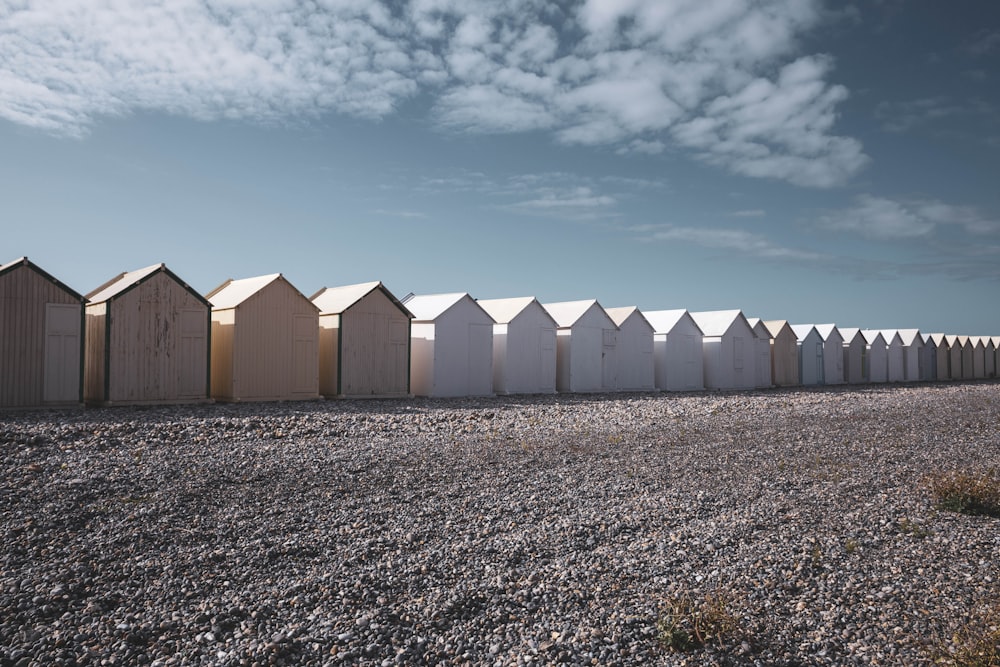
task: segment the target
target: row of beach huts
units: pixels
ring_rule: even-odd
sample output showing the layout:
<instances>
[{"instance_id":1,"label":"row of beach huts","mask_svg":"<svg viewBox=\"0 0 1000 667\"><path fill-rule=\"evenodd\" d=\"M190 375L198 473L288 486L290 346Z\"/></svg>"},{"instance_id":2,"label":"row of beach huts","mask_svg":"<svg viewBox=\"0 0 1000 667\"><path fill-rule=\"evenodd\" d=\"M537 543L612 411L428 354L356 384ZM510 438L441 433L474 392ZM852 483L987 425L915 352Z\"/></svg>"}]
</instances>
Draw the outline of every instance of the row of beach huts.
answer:
<instances>
[{"instance_id":1,"label":"row of beach huts","mask_svg":"<svg viewBox=\"0 0 1000 667\"><path fill-rule=\"evenodd\" d=\"M307 298L280 274L228 281L202 296L162 264L120 274L84 297L24 257L0 266L0 408L56 406L302 400L324 397L450 397L567 392L678 391L993 378L1000 367L1000 337L926 334L915 329L871 330L748 318L739 310L696 312L681 310L641 311L636 307L604 308L595 300L543 304L531 297L477 301L466 293L395 296L379 282L321 289Z\"/></svg>"}]
</instances>

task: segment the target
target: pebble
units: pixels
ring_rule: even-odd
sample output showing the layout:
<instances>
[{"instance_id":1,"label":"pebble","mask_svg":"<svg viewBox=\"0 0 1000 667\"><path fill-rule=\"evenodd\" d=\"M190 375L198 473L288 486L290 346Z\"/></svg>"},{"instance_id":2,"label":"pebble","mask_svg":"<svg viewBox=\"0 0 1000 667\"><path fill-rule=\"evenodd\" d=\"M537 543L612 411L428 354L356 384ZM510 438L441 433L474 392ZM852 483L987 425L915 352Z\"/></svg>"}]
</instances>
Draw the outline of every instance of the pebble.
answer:
<instances>
[{"instance_id":1,"label":"pebble","mask_svg":"<svg viewBox=\"0 0 1000 667\"><path fill-rule=\"evenodd\" d=\"M909 664L933 662L977 603L996 593L1000 545L997 521L935 510L924 485L928 473L963 466L990 466L1000 459L1000 383L986 382L677 394L619 394L153 407L0 413L0 665L85 664L459 664ZM719 595L740 624L733 637L689 655L666 650L658 627L673 600Z\"/></svg>"}]
</instances>

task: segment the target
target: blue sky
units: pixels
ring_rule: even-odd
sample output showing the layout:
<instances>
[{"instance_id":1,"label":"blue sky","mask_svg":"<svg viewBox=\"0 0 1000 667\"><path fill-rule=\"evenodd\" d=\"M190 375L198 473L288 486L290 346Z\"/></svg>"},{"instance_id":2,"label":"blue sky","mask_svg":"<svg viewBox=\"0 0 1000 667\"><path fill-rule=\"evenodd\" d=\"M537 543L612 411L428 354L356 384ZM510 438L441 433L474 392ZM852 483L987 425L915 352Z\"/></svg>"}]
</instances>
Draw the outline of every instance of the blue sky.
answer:
<instances>
[{"instance_id":1,"label":"blue sky","mask_svg":"<svg viewBox=\"0 0 1000 667\"><path fill-rule=\"evenodd\" d=\"M1000 4L986 1L650 0L533 1L173 0L167 3L0 0L0 263L25 255L83 294L123 271L163 262L203 294L226 279L281 272L307 296L320 288L381 279L395 294L465 291L480 299L533 295L544 301L596 298L606 307L741 309L751 317L979 335L1000 332Z\"/></svg>"}]
</instances>

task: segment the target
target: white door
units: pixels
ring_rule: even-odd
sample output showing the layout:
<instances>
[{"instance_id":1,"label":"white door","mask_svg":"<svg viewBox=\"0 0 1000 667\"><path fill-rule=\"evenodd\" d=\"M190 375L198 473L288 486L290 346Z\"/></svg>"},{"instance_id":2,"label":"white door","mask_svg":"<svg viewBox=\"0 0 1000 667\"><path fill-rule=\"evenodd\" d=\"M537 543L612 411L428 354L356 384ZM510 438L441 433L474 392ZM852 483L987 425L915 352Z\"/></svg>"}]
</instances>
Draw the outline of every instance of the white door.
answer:
<instances>
[{"instance_id":1,"label":"white door","mask_svg":"<svg viewBox=\"0 0 1000 667\"><path fill-rule=\"evenodd\" d=\"M617 358L617 331L613 329L603 329L601 369L602 373L602 390L614 390L618 388Z\"/></svg>"},{"instance_id":2,"label":"white door","mask_svg":"<svg viewBox=\"0 0 1000 667\"><path fill-rule=\"evenodd\" d=\"M539 380L538 387L540 391L547 392L554 391L556 387L556 330L552 328L542 328L540 332L541 339L540 344Z\"/></svg>"},{"instance_id":3,"label":"white door","mask_svg":"<svg viewBox=\"0 0 1000 667\"><path fill-rule=\"evenodd\" d=\"M468 355L468 395L476 396L492 394L492 336L493 326L489 324L469 324Z\"/></svg>"},{"instance_id":4,"label":"white door","mask_svg":"<svg viewBox=\"0 0 1000 667\"><path fill-rule=\"evenodd\" d=\"M81 306L74 304L46 304L46 328L43 399L46 402L75 402L80 400L80 333L82 322Z\"/></svg>"}]
</instances>

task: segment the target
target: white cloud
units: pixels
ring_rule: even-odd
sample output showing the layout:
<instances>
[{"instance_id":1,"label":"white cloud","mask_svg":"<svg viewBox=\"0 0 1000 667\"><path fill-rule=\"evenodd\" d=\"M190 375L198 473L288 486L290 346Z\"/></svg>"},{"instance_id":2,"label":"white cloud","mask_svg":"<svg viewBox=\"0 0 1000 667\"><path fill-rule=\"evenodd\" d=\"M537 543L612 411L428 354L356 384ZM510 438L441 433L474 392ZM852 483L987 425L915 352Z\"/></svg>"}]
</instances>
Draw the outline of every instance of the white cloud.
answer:
<instances>
[{"instance_id":1,"label":"white cloud","mask_svg":"<svg viewBox=\"0 0 1000 667\"><path fill-rule=\"evenodd\" d=\"M826 261L827 256L810 251L793 248L774 243L762 235L753 233L740 229L726 229L665 225L634 226L630 231L637 233L642 240L649 241L690 243L704 247L728 250L743 256L769 260L778 260L798 262L809 262Z\"/></svg>"},{"instance_id":2,"label":"white cloud","mask_svg":"<svg viewBox=\"0 0 1000 667\"><path fill-rule=\"evenodd\" d=\"M434 117L443 129L478 132L550 131L558 142L608 146L618 151L652 154L670 150L692 151L699 159L740 174L826 188L846 181L867 162L858 141L833 134L837 106L848 96L845 88L828 83L832 62L821 56L796 57L799 36L825 19L821 0L579 0L562 6L542 0L413 0L401 3L372 0L320 0L314 5L296 0L176 0L158 5L137 0L97 3L86 0L26 0L15 6L0 4L0 117L51 132L81 136L98 120L148 109L202 119L233 118L263 122L335 112L376 119L393 113L402 101L424 91L432 97Z\"/></svg>"},{"instance_id":3,"label":"white cloud","mask_svg":"<svg viewBox=\"0 0 1000 667\"><path fill-rule=\"evenodd\" d=\"M973 207L957 206L934 200L896 200L868 195L856 197L855 204L851 208L822 216L819 221L821 226L831 230L851 232L876 240L914 239L927 237L950 226L973 236L1000 235L1000 221L985 217Z\"/></svg>"}]
</instances>

